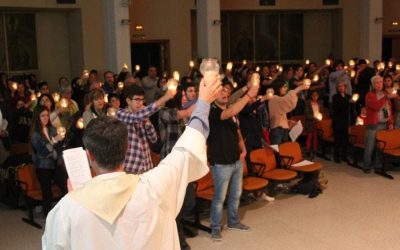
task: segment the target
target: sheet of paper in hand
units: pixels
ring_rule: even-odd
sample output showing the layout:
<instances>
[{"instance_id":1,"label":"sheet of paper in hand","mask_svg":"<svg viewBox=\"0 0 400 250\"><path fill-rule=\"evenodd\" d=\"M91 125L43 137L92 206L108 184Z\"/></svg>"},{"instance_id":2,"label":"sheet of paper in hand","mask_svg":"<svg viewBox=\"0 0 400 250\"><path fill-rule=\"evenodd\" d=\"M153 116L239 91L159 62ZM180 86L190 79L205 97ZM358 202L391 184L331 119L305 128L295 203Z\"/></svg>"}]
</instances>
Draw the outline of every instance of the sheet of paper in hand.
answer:
<instances>
[{"instance_id":1,"label":"sheet of paper in hand","mask_svg":"<svg viewBox=\"0 0 400 250\"><path fill-rule=\"evenodd\" d=\"M303 130L303 127L301 121L299 120L294 127L290 130L289 135L292 141L296 141L297 139L301 134Z\"/></svg>"},{"instance_id":2,"label":"sheet of paper in hand","mask_svg":"<svg viewBox=\"0 0 400 250\"><path fill-rule=\"evenodd\" d=\"M92 178L89 164L85 150L81 147L77 147L79 148L74 148L63 151L63 156L67 172L73 188L74 190L81 187L88 181Z\"/></svg>"}]
</instances>

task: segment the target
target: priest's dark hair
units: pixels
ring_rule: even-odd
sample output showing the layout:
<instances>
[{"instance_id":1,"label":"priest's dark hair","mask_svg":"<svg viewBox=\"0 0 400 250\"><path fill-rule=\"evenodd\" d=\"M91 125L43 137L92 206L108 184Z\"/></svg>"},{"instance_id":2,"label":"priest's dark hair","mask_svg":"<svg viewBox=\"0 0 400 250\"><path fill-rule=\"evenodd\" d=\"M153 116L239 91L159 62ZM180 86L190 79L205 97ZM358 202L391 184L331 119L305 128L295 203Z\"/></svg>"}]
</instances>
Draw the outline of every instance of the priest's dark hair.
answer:
<instances>
[{"instance_id":1,"label":"priest's dark hair","mask_svg":"<svg viewBox=\"0 0 400 250\"><path fill-rule=\"evenodd\" d=\"M125 124L115 118L109 117L100 117L90 121L84 132L83 139L83 143L86 149L90 151L96 161L99 168L109 170L113 170L123 164L128 144L128 132Z\"/></svg>"}]
</instances>

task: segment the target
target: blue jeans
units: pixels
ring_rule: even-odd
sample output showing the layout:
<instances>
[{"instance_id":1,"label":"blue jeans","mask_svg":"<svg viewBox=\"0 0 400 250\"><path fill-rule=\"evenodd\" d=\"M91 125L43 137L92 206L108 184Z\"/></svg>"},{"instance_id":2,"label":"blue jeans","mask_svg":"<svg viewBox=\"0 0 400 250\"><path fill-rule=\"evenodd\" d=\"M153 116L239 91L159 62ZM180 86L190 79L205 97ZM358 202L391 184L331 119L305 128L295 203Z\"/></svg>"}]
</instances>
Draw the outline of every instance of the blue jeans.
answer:
<instances>
[{"instance_id":1,"label":"blue jeans","mask_svg":"<svg viewBox=\"0 0 400 250\"><path fill-rule=\"evenodd\" d=\"M223 208L224 201L229 187L228 206L228 225L234 225L240 222L238 211L242 189L243 169L242 162L239 160L232 164L224 165L216 164L211 166L211 168L214 186L214 194L211 206L210 218L212 230L221 230L221 224Z\"/></svg>"},{"instance_id":2,"label":"blue jeans","mask_svg":"<svg viewBox=\"0 0 400 250\"><path fill-rule=\"evenodd\" d=\"M367 125L365 131L365 137L364 141L365 145L364 154L364 169L370 169L374 166L375 169L379 169L382 168L382 153L377 150L376 149L376 135L377 131L387 129L387 124L385 123L379 123L376 125ZM373 165L372 163L372 159L373 155L375 155L375 159Z\"/></svg>"},{"instance_id":3,"label":"blue jeans","mask_svg":"<svg viewBox=\"0 0 400 250\"><path fill-rule=\"evenodd\" d=\"M289 141L289 137L288 136L289 134L289 130L281 127L276 127L278 128L272 128L270 131L270 141L271 145L276 145L284 143Z\"/></svg>"}]
</instances>

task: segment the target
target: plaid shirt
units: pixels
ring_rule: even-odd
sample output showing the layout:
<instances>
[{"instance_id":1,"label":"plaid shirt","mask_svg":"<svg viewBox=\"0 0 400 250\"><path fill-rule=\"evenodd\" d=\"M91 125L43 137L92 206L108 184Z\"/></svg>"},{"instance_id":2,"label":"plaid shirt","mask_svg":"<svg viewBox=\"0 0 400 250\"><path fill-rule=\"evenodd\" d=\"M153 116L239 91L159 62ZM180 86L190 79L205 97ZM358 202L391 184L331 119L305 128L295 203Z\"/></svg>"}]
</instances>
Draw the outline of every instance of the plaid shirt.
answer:
<instances>
[{"instance_id":1,"label":"plaid shirt","mask_svg":"<svg viewBox=\"0 0 400 250\"><path fill-rule=\"evenodd\" d=\"M162 108L159 113L159 125L160 137L162 145L160 156L162 160L168 154L169 154L177 141L182 134L185 128L184 123L182 119L177 119L177 108Z\"/></svg>"},{"instance_id":2,"label":"plaid shirt","mask_svg":"<svg viewBox=\"0 0 400 250\"><path fill-rule=\"evenodd\" d=\"M153 166L150 153L150 149L148 141L154 144L157 140L157 135L153 125L151 123L148 118L150 116L158 110L154 102L148 106L143 109L133 113L123 109L120 109L117 113L117 118L122 121L127 125L128 133L128 149L125 158L125 171L136 174L140 174L150 170Z\"/></svg>"}]
</instances>

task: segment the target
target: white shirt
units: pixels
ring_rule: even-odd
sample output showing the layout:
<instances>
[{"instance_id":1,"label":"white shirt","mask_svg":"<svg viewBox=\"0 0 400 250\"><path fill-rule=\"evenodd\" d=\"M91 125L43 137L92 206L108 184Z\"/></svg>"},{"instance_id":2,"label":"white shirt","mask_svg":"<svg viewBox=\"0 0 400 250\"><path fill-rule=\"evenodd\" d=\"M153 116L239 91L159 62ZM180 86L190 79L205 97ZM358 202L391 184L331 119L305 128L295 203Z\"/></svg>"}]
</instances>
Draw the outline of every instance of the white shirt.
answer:
<instances>
[{"instance_id":1,"label":"white shirt","mask_svg":"<svg viewBox=\"0 0 400 250\"><path fill-rule=\"evenodd\" d=\"M206 161L206 148L205 137L195 129L188 126L170 154L155 168L142 175L131 198L112 225L92 213L81 205L68 194L63 198L49 214L47 218L45 232L42 238L43 249L73 249L98 250L105 249L109 250L126 249L180 249L179 240L176 227L175 219L179 212L183 202L188 183L200 178L208 172ZM112 178L117 175L113 174L105 174L103 178Z\"/></svg>"}]
</instances>

